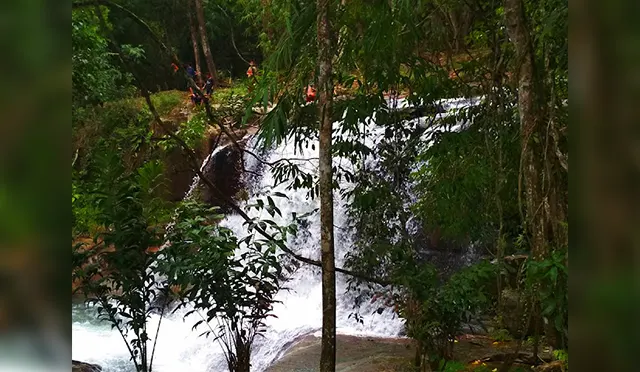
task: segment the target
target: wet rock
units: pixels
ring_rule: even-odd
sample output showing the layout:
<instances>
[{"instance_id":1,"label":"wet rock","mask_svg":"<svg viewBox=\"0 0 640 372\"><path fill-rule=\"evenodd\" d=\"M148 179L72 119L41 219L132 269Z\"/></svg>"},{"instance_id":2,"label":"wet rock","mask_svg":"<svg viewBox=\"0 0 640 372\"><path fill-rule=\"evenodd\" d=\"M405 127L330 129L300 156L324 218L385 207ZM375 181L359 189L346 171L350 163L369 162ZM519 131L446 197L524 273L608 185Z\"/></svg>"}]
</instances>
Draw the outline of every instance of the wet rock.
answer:
<instances>
[{"instance_id":1,"label":"wet rock","mask_svg":"<svg viewBox=\"0 0 640 372\"><path fill-rule=\"evenodd\" d=\"M168 193L167 198L171 201L181 201L189 189L194 177L196 174L188 153L180 147L175 147L166 153L164 161L165 165L165 176L168 181ZM208 154L206 150L210 145L208 139L201 142L194 151L197 157L198 165L204 160Z\"/></svg>"},{"instance_id":2,"label":"wet rock","mask_svg":"<svg viewBox=\"0 0 640 372\"><path fill-rule=\"evenodd\" d=\"M372 372L395 371L406 365L416 353L412 341L408 339L394 338L359 337L342 335L338 334L336 338L337 347L336 372L348 372L361 371ZM294 344L289 346L281 357L266 370L269 372L315 372L320 370L318 362L321 351L321 339L313 336L308 335L298 339Z\"/></svg>"},{"instance_id":3,"label":"wet rock","mask_svg":"<svg viewBox=\"0 0 640 372\"><path fill-rule=\"evenodd\" d=\"M229 198L234 198L242 188L241 181L243 166L243 155L242 150L238 149L235 145L229 144L216 154L209 162L203 173L211 183L215 186L215 190L211 190L207 187L202 187L202 200L209 205L221 207L224 212L228 212L225 200Z\"/></svg>"},{"instance_id":4,"label":"wet rock","mask_svg":"<svg viewBox=\"0 0 640 372\"><path fill-rule=\"evenodd\" d=\"M102 371L102 367L98 365L92 364L87 363L73 360L72 363L72 372L100 372Z\"/></svg>"},{"instance_id":5,"label":"wet rock","mask_svg":"<svg viewBox=\"0 0 640 372\"><path fill-rule=\"evenodd\" d=\"M226 209L224 199L230 199L236 201L240 200L239 194L240 190L247 190L251 188L251 183L255 182L260 176L261 170L264 166L262 159L265 159L266 155L263 151L251 148L248 144L257 131L257 126L232 130L235 143L223 135L215 154L208 162L203 172L208 180L215 185L215 190L211 190L207 187L202 187L202 201L210 205L222 207L223 211ZM256 163L260 164L257 168L251 165ZM248 164L245 164L245 159L248 155Z\"/></svg>"}]
</instances>

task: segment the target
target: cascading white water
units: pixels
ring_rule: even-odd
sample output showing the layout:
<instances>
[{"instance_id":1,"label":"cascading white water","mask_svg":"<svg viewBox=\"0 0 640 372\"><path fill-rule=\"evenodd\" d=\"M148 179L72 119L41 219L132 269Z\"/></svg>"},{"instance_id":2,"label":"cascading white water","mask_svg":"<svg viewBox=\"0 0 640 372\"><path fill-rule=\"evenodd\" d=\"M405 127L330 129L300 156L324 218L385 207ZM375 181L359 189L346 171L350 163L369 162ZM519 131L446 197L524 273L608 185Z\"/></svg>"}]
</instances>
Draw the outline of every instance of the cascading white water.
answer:
<instances>
[{"instance_id":1,"label":"cascading white water","mask_svg":"<svg viewBox=\"0 0 640 372\"><path fill-rule=\"evenodd\" d=\"M305 334L319 332L322 321L322 302L320 268L302 264L285 285L290 289L281 291L277 296L278 303L274 305L275 318L268 318L265 338L257 337L252 350L252 371L262 372L279 357L292 341ZM209 339L197 336L201 333L190 328L200 318L192 316L184 321L183 316L186 311L179 311L163 318L154 361L154 371L161 372L188 371L227 371L219 344ZM73 359L101 365L105 371L133 371L126 347L120 335L108 324L97 322L94 310L76 304L73 309ZM389 309L376 313L382 305L375 303L360 304L361 323L350 316L353 312L354 295L346 293L346 277L338 273L337 280L337 332L341 334L391 337L399 335L403 328L402 321ZM274 186L274 176L267 166L262 176L251 180L255 181L249 189L250 203L262 194L280 191L287 195L289 199L275 198L283 217L272 218L265 212L250 211L248 215L271 219L280 224L291 223L293 211L299 215L316 210L319 205L318 200L307 199L307 190L285 190L286 184ZM353 233L345 229L347 225L346 201L341 198L339 193L334 193L334 213L336 266L342 267L345 255L350 251ZM265 160L271 163L286 158L309 159L296 161L300 168L316 174L318 141L311 141L309 148L296 152L293 143L286 143L263 155ZM288 246L303 256L319 260L320 225L318 212L310 215L308 227L288 241ZM243 219L237 215L228 215L222 224L235 232L240 238L246 235ZM382 138L383 129L369 123L366 132L365 144L371 148ZM245 167L255 171L262 165L251 155L245 154ZM445 109L455 109L470 103L457 100L447 100L442 102ZM160 317L153 315L148 328L154 332ZM334 163L344 166L350 161L334 157ZM203 168L215 155L219 148L203 161ZM197 175L187 195L191 194L198 182ZM341 181L341 189L352 187L345 181ZM406 101L398 100L396 107L406 106ZM248 146L252 147L256 141L250 140Z\"/></svg>"}]
</instances>

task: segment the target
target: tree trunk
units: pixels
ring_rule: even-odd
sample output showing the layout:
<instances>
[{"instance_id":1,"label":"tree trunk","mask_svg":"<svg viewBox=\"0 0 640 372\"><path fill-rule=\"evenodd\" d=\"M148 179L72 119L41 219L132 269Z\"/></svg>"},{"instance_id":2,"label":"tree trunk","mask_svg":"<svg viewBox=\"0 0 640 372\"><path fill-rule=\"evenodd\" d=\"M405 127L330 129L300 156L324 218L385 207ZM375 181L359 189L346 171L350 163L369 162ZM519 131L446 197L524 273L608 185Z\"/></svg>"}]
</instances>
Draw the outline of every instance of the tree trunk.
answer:
<instances>
[{"instance_id":1,"label":"tree trunk","mask_svg":"<svg viewBox=\"0 0 640 372\"><path fill-rule=\"evenodd\" d=\"M187 0L188 5L187 9L191 40L192 42L194 54L194 59L195 67L198 78L198 82L199 86L202 86L202 76L201 71L200 56L197 38L197 28L194 22L193 17L193 5L191 0Z\"/></svg>"},{"instance_id":2,"label":"tree trunk","mask_svg":"<svg viewBox=\"0 0 640 372\"><path fill-rule=\"evenodd\" d=\"M420 370L422 360L423 352L423 344L420 340L416 340L416 349L413 363L415 368L415 370Z\"/></svg>"},{"instance_id":3,"label":"tree trunk","mask_svg":"<svg viewBox=\"0 0 640 372\"><path fill-rule=\"evenodd\" d=\"M451 10L447 11L447 17L449 17L452 29L453 39L453 46L454 52L459 53L462 48L462 42L461 38L465 37L460 29L460 23L458 19L460 10Z\"/></svg>"},{"instance_id":4,"label":"tree trunk","mask_svg":"<svg viewBox=\"0 0 640 372\"><path fill-rule=\"evenodd\" d=\"M202 0L195 0L195 7L198 23L199 32L201 37L201 43L203 51L204 52L208 70L212 77L215 85L218 83L217 72L209 45L207 36L206 27L203 8L202 4Z\"/></svg>"},{"instance_id":5,"label":"tree trunk","mask_svg":"<svg viewBox=\"0 0 640 372\"><path fill-rule=\"evenodd\" d=\"M545 229L543 215L537 204L541 200L539 179L540 167L535 157L537 148L536 142L541 142L540 136L540 111L536 110L536 106L537 83L535 79L533 48L526 22L522 0L505 0L505 13L507 28L511 41L515 48L518 67L518 105L521 128L522 160L522 167L525 190L527 222L532 238L532 254L535 259L543 259L547 252L547 245L545 241Z\"/></svg>"},{"instance_id":6,"label":"tree trunk","mask_svg":"<svg viewBox=\"0 0 640 372\"><path fill-rule=\"evenodd\" d=\"M333 197L332 182L333 178L331 146L332 136L332 108L333 92L332 69L332 32L329 17L329 0L317 0L317 32L318 54L318 112L320 125L319 146L319 183L321 222L321 250L322 272L323 314L322 339L322 345L320 365L320 372L334 372L336 355L336 306L335 283L334 240L333 213Z\"/></svg>"},{"instance_id":7,"label":"tree trunk","mask_svg":"<svg viewBox=\"0 0 640 372\"><path fill-rule=\"evenodd\" d=\"M235 349L236 357L234 369L229 372L250 372L250 347L242 337L238 331L236 331L236 340Z\"/></svg>"},{"instance_id":8,"label":"tree trunk","mask_svg":"<svg viewBox=\"0 0 640 372\"><path fill-rule=\"evenodd\" d=\"M531 237L531 253L534 260L543 260L549 256L550 245L554 240L553 233L556 216L550 215L548 204L548 195L554 196L554 192L557 185L554 180L557 175L550 172L545 172L546 154L547 149L543 145L548 135L544 124L548 111L545 106L541 82L536 77L536 70L533 47L526 19L524 5L522 0L505 0L505 15L508 34L515 49L518 69L518 106L521 126L522 164L521 168L524 184L526 211L526 224ZM545 334L551 345L555 344L556 331L552 320L545 325ZM541 315L539 299L535 299L533 306L534 312L534 321L538 322ZM536 286L533 293L537 293Z\"/></svg>"}]
</instances>

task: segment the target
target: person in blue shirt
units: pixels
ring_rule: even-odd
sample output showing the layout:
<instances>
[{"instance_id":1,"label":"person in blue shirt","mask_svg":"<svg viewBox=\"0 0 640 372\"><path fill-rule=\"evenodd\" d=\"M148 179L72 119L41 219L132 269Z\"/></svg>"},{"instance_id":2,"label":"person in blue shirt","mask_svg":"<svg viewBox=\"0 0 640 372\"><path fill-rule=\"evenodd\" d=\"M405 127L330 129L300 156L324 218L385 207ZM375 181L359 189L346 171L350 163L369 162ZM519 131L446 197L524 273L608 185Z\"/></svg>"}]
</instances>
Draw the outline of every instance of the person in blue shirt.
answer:
<instances>
[{"instance_id":1,"label":"person in blue shirt","mask_svg":"<svg viewBox=\"0 0 640 372\"><path fill-rule=\"evenodd\" d=\"M195 81L196 77L196 72L194 68L189 64L187 64L186 69L186 71L189 77Z\"/></svg>"}]
</instances>

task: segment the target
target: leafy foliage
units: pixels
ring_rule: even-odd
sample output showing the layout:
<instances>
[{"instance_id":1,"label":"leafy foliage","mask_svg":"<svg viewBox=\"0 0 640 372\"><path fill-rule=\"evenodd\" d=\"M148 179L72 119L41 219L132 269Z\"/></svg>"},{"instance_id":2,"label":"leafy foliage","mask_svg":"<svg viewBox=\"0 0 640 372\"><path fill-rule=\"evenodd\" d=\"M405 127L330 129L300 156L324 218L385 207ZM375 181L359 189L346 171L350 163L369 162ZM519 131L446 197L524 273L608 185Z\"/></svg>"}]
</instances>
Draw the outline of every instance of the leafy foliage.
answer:
<instances>
[{"instance_id":1,"label":"leafy foliage","mask_svg":"<svg viewBox=\"0 0 640 372\"><path fill-rule=\"evenodd\" d=\"M185 100L185 93L177 90L173 90L171 91L167 91L159 92L155 94L151 95L151 100L160 115L167 115L173 110L180 106Z\"/></svg>"},{"instance_id":2,"label":"leafy foliage","mask_svg":"<svg viewBox=\"0 0 640 372\"><path fill-rule=\"evenodd\" d=\"M463 363L458 361L448 361L445 363L443 363L443 368L441 368L442 371L447 372L458 372L465 371L466 367L467 366Z\"/></svg>"},{"instance_id":3,"label":"leafy foliage","mask_svg":"<svg viewBox=\"0 0 640 372\"><path fill-rule=\"evenodd\" d=\"M72 104L74 108L91 104L103 103L123 96L127 94L127 89L122 89L123 86L128 86L131 77L121 72L115 65L116 60L113 54L109 51L107 39L100 33L98 18L92 10L77 10L72 13L72 46L73 50L72 59L72 79L73 87ZM102 11L107 13L107 8Z\"/></svg>"},{"instance_id":4,"label":"leafy foliage","mask_svg":"<svg viewBox=\"0 0 640 372\"><path fill-rule=\"evenodd\" d=\"M418 351L429 357L430 363L439 363L441 359L451 360L452 354L453 340L463 324L467 323L490 305L489 299L486 294L491 281L495 276L495 266L487 262L481 262L454 274L446 283L440 286L436 284L435 270L427 265L420 265L400 279L400 283L406 290L396 296L399 315L406 319L407 334L418 341L421 349Z\"/></svg>"},{"instance_id":5,"label":"leafy foliage","mask_svg":"<svg viewBox=\"0 0 640 372\"><path fill-rule=\"evenodd\" d=\"M109 167L113 167L117 163L124 172L131 173L146 162L158 159L150 145L151 132L149 126L149 117L134 106L122 101L108 105L103 108L95 108L85 111L81 118L79 117L76 127L72 134L72 139L76 153L76 158L74 162L72 182L73 186L72 207L74 218L73 230L75 234L90 233L97 223L95 209L95 193L107 188L103 176ZM160 196L164 190L156 189L156 196ZM115 180L122 175L115 172L113 176Z\"/></svg>"},{"instance_id":6,"label":"leafy foliage","mask_svg":"<svg viewBox=\"0 0 640 372\"><path fill-rule=\"evenodd\" d=\"M137 371L146 372L152 369L155 344L153 337L157 337L157 332L153 335L147 325L152 312L164 312L164 303L157 304L155 300L157 291L155 278L151 269L157 256L151 248L156 247L161 243L162 229L157 226L155 216L161 206L154 199L154 191L162 170L156 164L148 163L133 173L126 173L122 165L117 162L117 158L107 156L101 160L105 166L99 187L92 194L96 213L95 218L100 227L100 231L94 239L95 245L90 249L75 248L73 258L75 271L73 276L82 283L79 288L97 308L98 316L111 324L122 335Z\"/></svg>"},{"instance_id":7,"label":"leafy foliage","mask_svg":"<svg viewBox=\"0 0 640 372\"><path fill-rule=\"evenodd\" d=\"M417 129L414 124L404 122L396 118L395 125L389 125L382 140L372 152L377 160L359 170L354 178L355 182L353 189L345 191L345 195L352 200L349 212L357 240L353 251L347 254L346 265L373 276L393 278L405 269L403 263L411 264L415 257L413 236L409 231L408 221L412 217L407 200L411 199L412 187L410 177L422 131Z\"/></svg>"},{"instance_id":8,"label":"leafy foliage","mask_svg":"<svg viewBox=\"0 0 640 372\"><path fill-rule=\"evenodd\" d=\"M568 352L565 350L559 349L553 351L553 355L555 359L561 361L564 365L566 370L568 370L568 366L569 358Z\"/></svg>"},{"instance_id":9,"label":"leafy foliage","mask_svg":"<svg viewBox=\"0 0 640 372\"><path fill-rule=\"evenodd\" d=\"M371 276L390 278L397 287L395 291L388 292L382 296L395 305L397 313L405 319L406 333L420 344L418 352L422 358L429 357L433 368L447 365L444 361L452 358L453 338L459 331L462 324L469 321L481 311L489 307L488 288L496 273L495 266L487 262L482 262L455 274L442 284L435 267L419 259L415 238L409 230L408 220L412 218L410 201L414 192L423 192L424 185L419 182L414 185L412 172L416 167L420 141L425 131L415 128L415 122L396 120L394 125L390 122L384 137L373 151L377 161L360 169L355 178L355 187L346 193L352 200L350 212L357 238L353 252L347 254L347 265L357 271L364 272ZM429 131L431 138L447 135L441 132ZM431 175L421 175L423 180L432 180ZM453 158L460 159L459 152Z\"/></svg>"},{"instance_id":10,"label":"leafy foliage","mask_svg":"<svg viewBox=\"0 0 640 372\"><path fill-rule=\"evenodd\" d=\"M201 316L192 328L207 327L200 335L211 336L223 347L229 371L249 371L251 346L256 336L263 332L265 319L270 316L277 292L282 288L285 276L275 241L256 238L252 233L256 225L265 230L272 229L279 232L275 238L281 241L286 240L289 234L295 233L297 222L289 226L280 227L273 221L256 219L248 223L249 235L239 241L229 229L217 225L223 217L215 208L209 208L192 201L186 201L177 209L176 222L167 235L169 245L162 251L159 272L167 278L167 285L175 289L181 301L177 308L184 307L191 309L186 316L197 313ZM266 209L271 215L281 214L270 195L265 203L260 199L252 208Z\"/></svg>"},{"instance_id":11,"label":"leafy foliage","mask_svg":"<svg viewBox=\"0 0 640 372\"><path fill-rule=\"evenodd\" d=\"M179 124L179 129L174 133L187 144L191 148L197 148L201 143L207 127L207 120L205 112L201 109L198 109L191 118L187 121ZM165 151L180 147L173 138L166 138L166 139L159 141L159 144Z\"/></svg>"},{"instance_id":12,"label":"leafy foliage","mask_svg":"<svg viewBox=\"0 0 640 372\"><path fill-rule=\"evenodd\" d=\"M538 261L532 260L528 262L526 279L527 288L537 288L535 295L540 302L542 310L541 314L544 320L552 324L560 336L562 345L566 346L568 335L568 271L566 265L566 250L555 250L548 258Z\"/></svg>"},{"instance_id":13,"label":"leafy foliage","mask_svg":"<svg viewBox=\"0 0 640 372\"><path fill-rule=\"evenodd\" d=\"M473 124L457 131L433 131L430 138L432 142L423 148L418 158L420 168L411 175L417 183L415 189L418 200L413 208L416 213L427 225L427 230L441 229L443 237L454 240L489 243L496 241L500 224L506 224L503 233L512 238L517 234L519 223L517 204L512 191L517 189L519 149L517 124L509 121L503 126L487 124L494 116L489 107L482 107L465 110L453 118L459 120L473 120Z\"/></svg>"}]
</instances>

